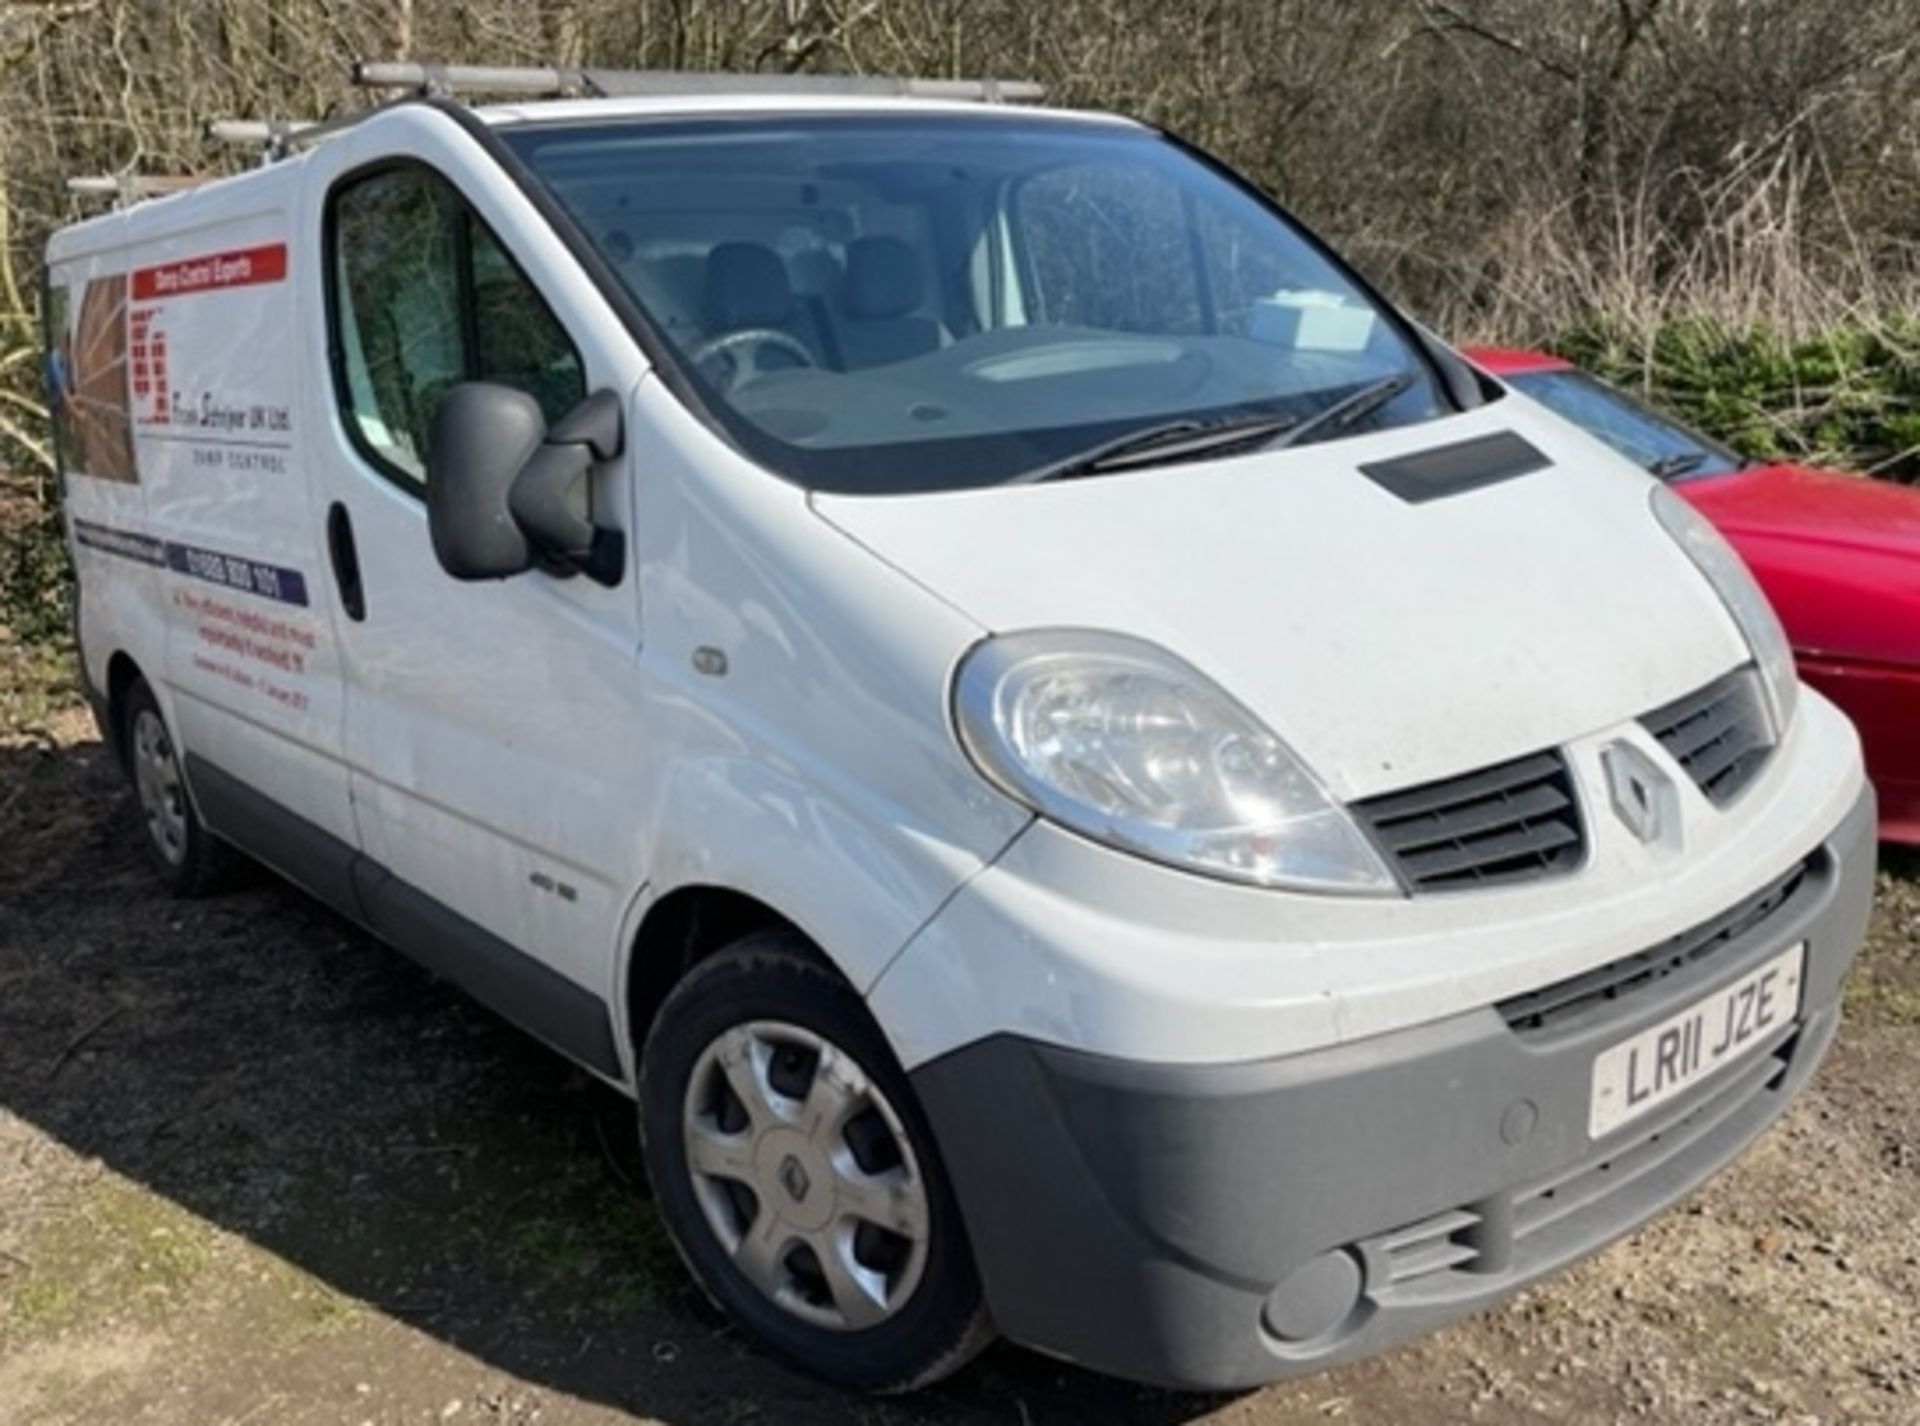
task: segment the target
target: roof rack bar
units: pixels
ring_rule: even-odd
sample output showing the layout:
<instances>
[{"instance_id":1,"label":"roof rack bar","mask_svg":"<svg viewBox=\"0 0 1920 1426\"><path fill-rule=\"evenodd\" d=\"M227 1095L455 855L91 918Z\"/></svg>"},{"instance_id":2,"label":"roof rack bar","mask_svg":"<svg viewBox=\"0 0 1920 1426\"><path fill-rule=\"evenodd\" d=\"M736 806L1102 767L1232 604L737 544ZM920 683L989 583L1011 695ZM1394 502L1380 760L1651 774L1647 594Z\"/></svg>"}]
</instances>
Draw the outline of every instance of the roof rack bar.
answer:
<instances>
[{"instance_id":1,"label":"roof rack bar","mask_svg":"<svg viewBox=\"0 0 1920 1426\"><path fill-rule=\"evenodd\" d=\"M407 89L426 94L449 96L461 91L548 96L580 92L587 87L583 71L550 67L476 66L413 62L355 61L352 71L352 83L367 88Z\"/></svg>"},{"instance_id":2,"label":"roof rack bar","mask_svg":"<svg viewBox=\"0 0 1920 1426\"><path fill-rule=\"evenodd\" d=\"M654 71L561 67L462 66L412 62L359 61L353 67L353 81L363 87L409 89L418 93L445 96L473 92L539 97L734 94L836 94L957 99L990 102L1031 102L1045 98L1045 87L1029 81L993 79L928 79L872 75L800 74L687 71Z\"/></svg>"},{"instance_id":3,"label":"roof rack bar","mask_svg":"<svg viewBox=\"0 0 1920 1426\"><path fill-rule=\"evenodd\" d=\"M1007 102L1037 102L1045 97L1045 87L1034 82L996 79L938 79L888 76L697 71L655 71L546 66L475 66L403 61L355 61L351 80L363 88L408 90L414 95L452 97L464 91L533 97L757 94L764 95L836 94ZM318 120L213 118L203 126L204 137L211 141L260 147L267 164L287 157L294 147L339 131L410 97L404 94L372 108ZM99 175L68 178L66 188L76 195L111 198L123 202L183 191L210 181L211 175Z\"/></svg>"},{"instance_id":4,"label":"roof rack bar","mask_svg":"<svg viewBox=\"0 0 1920 1426\"><path fill-rule=\"evenodd\" d=\"M213 119L204 124L204 134L207 139L219 142L250 145L266 145L285 142L297 135L318 126L316 121L221 119Z\"/></svg>"},{"instance_id":5,"label":"roof rack bar","mask_svg":"<svg viewBox=\"0 0 1920 1426\"><path fill-rule=\"evenodd\" d=\"M266 161L271 162L286 156L296 140L325 130L326 124L317 121L279 120L212 119L203 126L204 137L210 141L264 148Z\"/></svg>"},{"instance_id":6,"label":"roof rack bar","mask_svg":"<svg viewBox=\"0 0 1920 1426\"><path fill-rule=\"evenodd\" d=\"M403 97L367 109L347 112L322 120L270 120L214 119L203 125L203 134L207 140L264 147L267 163L287 157L296 146L317 140L354 125L395 103L405 102Z\"/></svg>"},{"instance_id":7,"label":"roof rack bar","mask_svg":"<svg viewBox=\"0 0 1920 1426\"><path fill-rule=\"evenodd\" d=\"M184 191L211 181L211 176L199 175L91 175L70 177L65 181L68 192L81 196L115 198L123 201Z\"/></svg>"}]
</instances>

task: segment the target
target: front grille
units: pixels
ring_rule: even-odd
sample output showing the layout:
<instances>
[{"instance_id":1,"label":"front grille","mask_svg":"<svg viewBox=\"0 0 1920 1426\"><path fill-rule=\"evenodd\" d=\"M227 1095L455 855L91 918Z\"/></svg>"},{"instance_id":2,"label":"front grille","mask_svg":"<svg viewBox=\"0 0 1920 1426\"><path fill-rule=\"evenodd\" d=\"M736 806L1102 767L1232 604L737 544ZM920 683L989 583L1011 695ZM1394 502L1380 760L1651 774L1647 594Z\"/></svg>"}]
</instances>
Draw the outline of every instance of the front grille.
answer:
<instances>
[{"instance_id":1,"label":"front grille","mask_svg":"<svg viewBox=\"0 0 1920 1426\"><path fill-rule=\"evenodd\" d=\"M1755 931L1787 905L1807 882L1812 862L1802 862L1781 877L1708 922L1673 937L1648 950L1615 960L1592 970L1500 1002L1496 1007L1511 1029L1525 1039L1540 1039L1584 1029L1594 1022L1631 1012L1640 994L1675 972L1704 962Z\"/></svg>"},{"instance_id":2,"label":"front grille","mask_svg":"<svg viewBox=\"0 0 1920 1426\"><path fill-rule=\"evenodd\" d=\"M1560 752L1544 752L1489 769L1358 802L1353 807L1378 844L1390 855L1404 883L1415 892L1455 890L1536 880L1574 871L1585 858L1585 831L1568 766Z\"/></svg>"},{"instance_id":3,"label":"front grille","mask_svg":"<svg viewBox=\"0 0 1920 1426\"><path fill-rule=\"evenodd\" d=\"M1473 1268L1481 1254L1474 1237L1484 1221L1479 1211L1465 1207L1450 1210L1375 1240L1371 1246L1378 1250L1384 1268L1378 1285L1387 1288L1403 1288L1440 1274Z\"/></svg>"},{"instance_id":4,"label":"front grille","mask_svg":"<svg viewBox=\"0 0 1920 1426\"><path fill-rule=\"evenodd\" d=\"M1751 782L1765 764L1772 749L1771 727L1758 677L1751 668L1742 668L1675 702L1644 716L1641 721L1715 806L1726 806Z\"/></svg>"}]
</instances>

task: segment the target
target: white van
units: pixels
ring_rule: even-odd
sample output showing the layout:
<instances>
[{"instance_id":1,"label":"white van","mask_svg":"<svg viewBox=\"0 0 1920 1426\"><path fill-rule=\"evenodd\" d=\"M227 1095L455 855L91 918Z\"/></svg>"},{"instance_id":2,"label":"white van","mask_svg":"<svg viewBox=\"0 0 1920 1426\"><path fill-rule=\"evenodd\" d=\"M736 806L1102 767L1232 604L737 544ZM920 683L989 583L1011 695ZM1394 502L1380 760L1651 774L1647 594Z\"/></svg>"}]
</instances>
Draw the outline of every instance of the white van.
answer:
<instances>
[{"instance_id":1,"label":"white van","mask_svg":"<svg viewBox=\"0 0 1920 1426\"><path fill-rule=\"evenodd\" d=\"M474 108L426 95L314 132L259 170L68 227L48 248L50 340L86 682L135 783L152 860L180 893L202 892L239 847L636 1098L653 1192L693 1274L753 1341L838 1384L903 1389L953 1370L994 1332L1099 1370L1180 1386L1232 1389L1360 1356L1503 1296L1635 1227L1728 1161L1789 1104L1827 1051L1870 902L1875 824L1852 728L1796 680L1779 628L1737 558L1687 507L1607 448L1469 369L1251 187L1171 137L1121 117L840 87L610 78L620 97Z\"/></svg>"}]
</instances>

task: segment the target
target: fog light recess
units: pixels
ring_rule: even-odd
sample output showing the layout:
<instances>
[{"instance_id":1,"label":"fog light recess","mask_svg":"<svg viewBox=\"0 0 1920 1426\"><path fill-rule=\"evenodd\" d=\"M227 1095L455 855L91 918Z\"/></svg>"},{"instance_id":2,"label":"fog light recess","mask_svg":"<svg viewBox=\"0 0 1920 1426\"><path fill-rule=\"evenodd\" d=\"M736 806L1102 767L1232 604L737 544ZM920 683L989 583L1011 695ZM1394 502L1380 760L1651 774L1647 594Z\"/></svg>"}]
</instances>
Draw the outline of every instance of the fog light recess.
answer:
<instances>
[{"instance_id":1,"label":"fog light recess","mask_svg":"<svg viewBox=\"0 0 1920 1426\"><path fill-rule=\"evenodd\" d=\"M1279 1340L1290 1345L1327 1344L1353 1319L1361 1298L1364 1279L1361 1264L1350 1251L1338 1249L1320 1255L1297 1268L1271 1292L1261 1313L1266 1330Z\"/></svg>"}]
</instances>

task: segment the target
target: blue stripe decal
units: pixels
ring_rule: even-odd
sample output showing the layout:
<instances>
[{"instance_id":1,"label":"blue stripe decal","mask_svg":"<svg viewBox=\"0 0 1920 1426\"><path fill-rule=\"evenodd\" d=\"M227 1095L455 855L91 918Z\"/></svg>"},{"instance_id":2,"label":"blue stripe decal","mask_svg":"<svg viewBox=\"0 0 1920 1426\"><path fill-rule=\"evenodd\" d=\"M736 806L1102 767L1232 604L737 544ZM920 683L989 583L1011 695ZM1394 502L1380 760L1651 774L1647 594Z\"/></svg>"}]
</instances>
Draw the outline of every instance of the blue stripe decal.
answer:
<instances>
[{"instance_id":1,"label":"blue stripe decal","mask_svg":"<svg viewBox=\"0 0 1920 1426\"><path fill-rule=\"evenodd\" d=\"M77 543L144 564L162 567L166 564L165 543L147 536L76 519L73 523L74 536Z\"/></svg>"},{"instance_id":2,"label":"blue stripe decal","mask_svg":"<svg viewBox=\"0 0 1920 1426\"><path fill-rule=\"evenodd\" d=\"M166 564L173 570L216 585L284 603L305 607L309 602L303 574L298 570L273 565L199 547L168 541L166 545Z\"/></svg>"},{"instance_id":3,"label":"blue stripe decal","mask_svg":"<svg viewBox=\"0 0 1920 1426\"><path fill-rule=\"evenodd\" d=\"M301 571L193 545L178 543L77 519L72 522L76 543L150 566L169 569L204 582L303 608L310 603L305 578Z\"/></svg>"}]
</instances>

